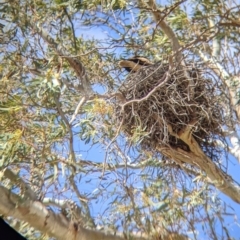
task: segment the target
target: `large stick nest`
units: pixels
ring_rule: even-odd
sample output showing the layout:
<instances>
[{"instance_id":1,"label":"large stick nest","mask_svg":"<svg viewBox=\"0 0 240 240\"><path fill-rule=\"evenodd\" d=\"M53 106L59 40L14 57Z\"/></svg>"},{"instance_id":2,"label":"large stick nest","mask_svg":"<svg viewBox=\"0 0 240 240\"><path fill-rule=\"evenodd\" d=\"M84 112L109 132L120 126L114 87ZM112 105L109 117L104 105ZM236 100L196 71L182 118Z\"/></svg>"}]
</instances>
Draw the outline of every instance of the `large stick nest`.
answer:
<instances>
[{"instance_id":1,"label":"large stick nest","mask_svg":"<svg viewBox=\"0 0 240 240\"><path fill-rule=\"evenodd\" d=\"M140 138L141 146L147 149L153 150L157 147L164 147L180 148L185 151L190 151L188 145L176 136L189 124L193 125L192 134L205 153L211 158L216 159L216 148L214 145L214 140L222 136L221 126L224 122L223 116L219 99L219 92L215 81L202 69L197 68L192 65L187 65L187 67L174 67L170 72L168 64L157 63L151 66L143 67L135 73L130 73L119 90L125 100L116 106L117 118L127 136L131 139L140 135L136 133L141 129L142 135Z\"/></svg>"}]
</instances>

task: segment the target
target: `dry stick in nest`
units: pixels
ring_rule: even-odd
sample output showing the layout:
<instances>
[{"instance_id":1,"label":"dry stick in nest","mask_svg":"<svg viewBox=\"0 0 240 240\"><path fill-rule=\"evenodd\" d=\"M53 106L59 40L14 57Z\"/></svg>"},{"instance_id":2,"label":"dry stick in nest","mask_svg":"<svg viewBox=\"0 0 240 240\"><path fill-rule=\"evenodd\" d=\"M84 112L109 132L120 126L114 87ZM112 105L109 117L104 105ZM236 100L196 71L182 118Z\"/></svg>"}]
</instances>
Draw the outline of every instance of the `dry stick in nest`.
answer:
<instances>
[{"instance_id":1,"label":"dry stick in nest","mask_svg":"<svg viewBox=\"0 0 240 240\"><path fill-rule=\"evenodd\" d=\"M128 97L130 101L137 100L130 105L126 104L121 115L118 119L124 119L123 124L126 134L131 137L134 133L130 130L139 126L139 119L143 128L149 126L153 134L152 138L158 142L154 148L164 155L180 164L185 163L196 166L200 169L205 172L209 180L213 184L224 193L229 196L235 201L240 203L240 190L239 186L235 185L229 176L220 169L212 160L205 151L214 151L215 147L207 141L216 135L220 138L222 133L219 126L225 122L221 117L221 109L216 100L214 94L214 86L208 79L204 78L199 74L191 74L196 77L195 81L195 90L198 89L199 93L204 92L204 94L199 94L196 92L193 104L189 104L186 98L180 99L181 96L184 96L184 88L182 88L182 82L184 78L179 78L179 71L171 73L167 81L158 88L153 91L151 96L149 94L159 80L164 74L165 69L163 68L158 71L150 77L147 77L149 72L153 72L157 66L149 66L141 69L134 74L129 75L126 83L132 87L121 90L123 94ZM159 126L163 126L166 123L168 129L167 134L180 140L189 148L187 151L180 145L176 144L174 148L173 142L162 142L163 138L159 138L155 133L162 131L163 137L165 133ZM163 102L158 101L158 105L153 105L159 109L154 113L151 109L153 101L157 99L161 99L161 95L165 98ZM195 105L195 111L198 111L196 115L192 115L192 120L188 116L191 111L193 105ZM159 111L169 105L175 110L173 111L169 107L161 116ZM141 143L144 144L148 143L145 137ZM174 130L172 124L174 119L176 119ZM178 116L179 109L184 113ZM143 91L147 85L149 91ZM149 96L143 101L138 101L147 96ZM151 127L156 124L156 131ZM193 128L201 128L198 132ZM177 103L181 99L181 104ZM204 151L200 148L204 147Z\"/></svg>"},{"instance_id":2,"label":"dry stick in nest","mask_svg":"<svg viewBox=\"0 0 240 240\"><path fill-rule=\"evenodd\" d=\"M136 116L140 120L141 126L149 132L150 142L148 138L143 139L143 143L145 143L151 148L155 147L151 143L160 141L173 147L178 147L182 146L182 150L186 150L187 144L183 142L180 138L170 138L171 134L163 129L170 125L175 133L177 133L193 120L196 121L196 129L194 129L194 134L197 138L197 142L201 145L205 146L209 152L209 157L211 154L211 147L205 139L212 134L221 133L218 129L219 125L218 123L219 119L216 115L218 105L214 104L215 99L211 96L208 90L212 88L212 86L207 79L202 78L199 71L197 69L190 71L190 65L187 69L195 84L195 92L194 99L189 103L187 99L186 79L182 70L177 69L169 70L167 64L160 63L150 66L144 67L135 73L129 75L126 81L120 89L123 94L129 101L123 104L120 113L124 119L125 131L131 136L131 129L134 129L134 126L139 126L139 121L136 120ZM155 118L161 116L160 121ZM210 135L207 132L210 131Z\"/></svg>"},{"instance_id":3,"label":"dry stick in nest","mask_svg":"<svg viewBox=\"0 0 240 240\"><path fill-rule=\"evenodd\" d=\"M122 109L121 112L124 110L124 107L133 103L138 103L143 101L148 100L148 98L154 94L158 89L159 88L163 85L169 80L170 76L169 72L166 72L163 77L159 80L159 84L150 91L147 95L140 99L134 99L127 102L122 105L121 108Z\"/></svg>"}]
</instances>

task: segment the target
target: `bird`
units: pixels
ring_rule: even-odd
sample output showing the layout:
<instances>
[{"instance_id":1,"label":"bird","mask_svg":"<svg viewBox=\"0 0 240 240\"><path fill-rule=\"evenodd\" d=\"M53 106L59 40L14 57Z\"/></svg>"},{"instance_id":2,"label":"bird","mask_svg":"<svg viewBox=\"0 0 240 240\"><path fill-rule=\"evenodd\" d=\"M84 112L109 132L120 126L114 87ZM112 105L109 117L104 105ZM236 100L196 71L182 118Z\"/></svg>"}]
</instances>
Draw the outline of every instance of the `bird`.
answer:
<instances>
[{"instance_id":1,"label":"bird","mask_svg":"<svg viewBox=\"0 0 240 240\"><path fill-rule=\"evenodd\" d=\"M144 57L139 56L135 56L128 59L124 59L119 62L119 66L125 69L126 71L131 72L136 72L141 68L144 66L149 66L154 64L151 61Z\"/></svg>"}]
</instances>

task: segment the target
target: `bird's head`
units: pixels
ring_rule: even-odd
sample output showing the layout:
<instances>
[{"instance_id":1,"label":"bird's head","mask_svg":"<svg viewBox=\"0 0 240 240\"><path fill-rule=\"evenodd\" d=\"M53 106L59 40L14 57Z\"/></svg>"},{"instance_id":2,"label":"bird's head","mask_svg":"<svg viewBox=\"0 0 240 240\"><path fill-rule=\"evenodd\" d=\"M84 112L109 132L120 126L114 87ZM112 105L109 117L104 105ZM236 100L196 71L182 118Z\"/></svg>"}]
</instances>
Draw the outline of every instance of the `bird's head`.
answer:
<instances>
[{"instance_id":1,"label":"bird's head","mask_svg":"<svg viewBox=\"0 0 240 240\"><path fill-rule=\"evenodd\" d=\"M127 71L130 72L134 72L138 71L141 67L146 66L148 66L154 64L150 62L147 58L139 56L134 56L134 57L127 59L122 60L119 62L119 66L123 68Z\"/></svg>"}]
</instances>

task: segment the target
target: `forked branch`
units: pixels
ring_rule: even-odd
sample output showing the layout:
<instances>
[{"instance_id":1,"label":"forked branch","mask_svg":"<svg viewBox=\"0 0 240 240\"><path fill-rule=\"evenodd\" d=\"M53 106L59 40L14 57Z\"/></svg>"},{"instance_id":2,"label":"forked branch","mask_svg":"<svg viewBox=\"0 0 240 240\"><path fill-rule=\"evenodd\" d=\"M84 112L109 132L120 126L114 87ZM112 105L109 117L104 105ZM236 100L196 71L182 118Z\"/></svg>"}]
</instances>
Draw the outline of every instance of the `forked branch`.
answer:
<instances>
[{"instance_id":1,"label":"forked branch","mask_svg":"<svg viewBox=\"0 0 240 240\"><path fill-rule=\"evenodd\" d=\"M239 185L235 184L230 176L225 173L204 153L199 145L192 135L191 130L193 124L190 124L178 134L178 137L188 145L190 152L185 151L181 149L176 149L169 147L161 148L163 147L158 147L159 152L172 159L179 163L186 163L191 165L196 166L207 175L209 182L214 185L222 192L228 196L233 200L238 203L240 203L240 189Z\"/></svg>"}]
</instances>

